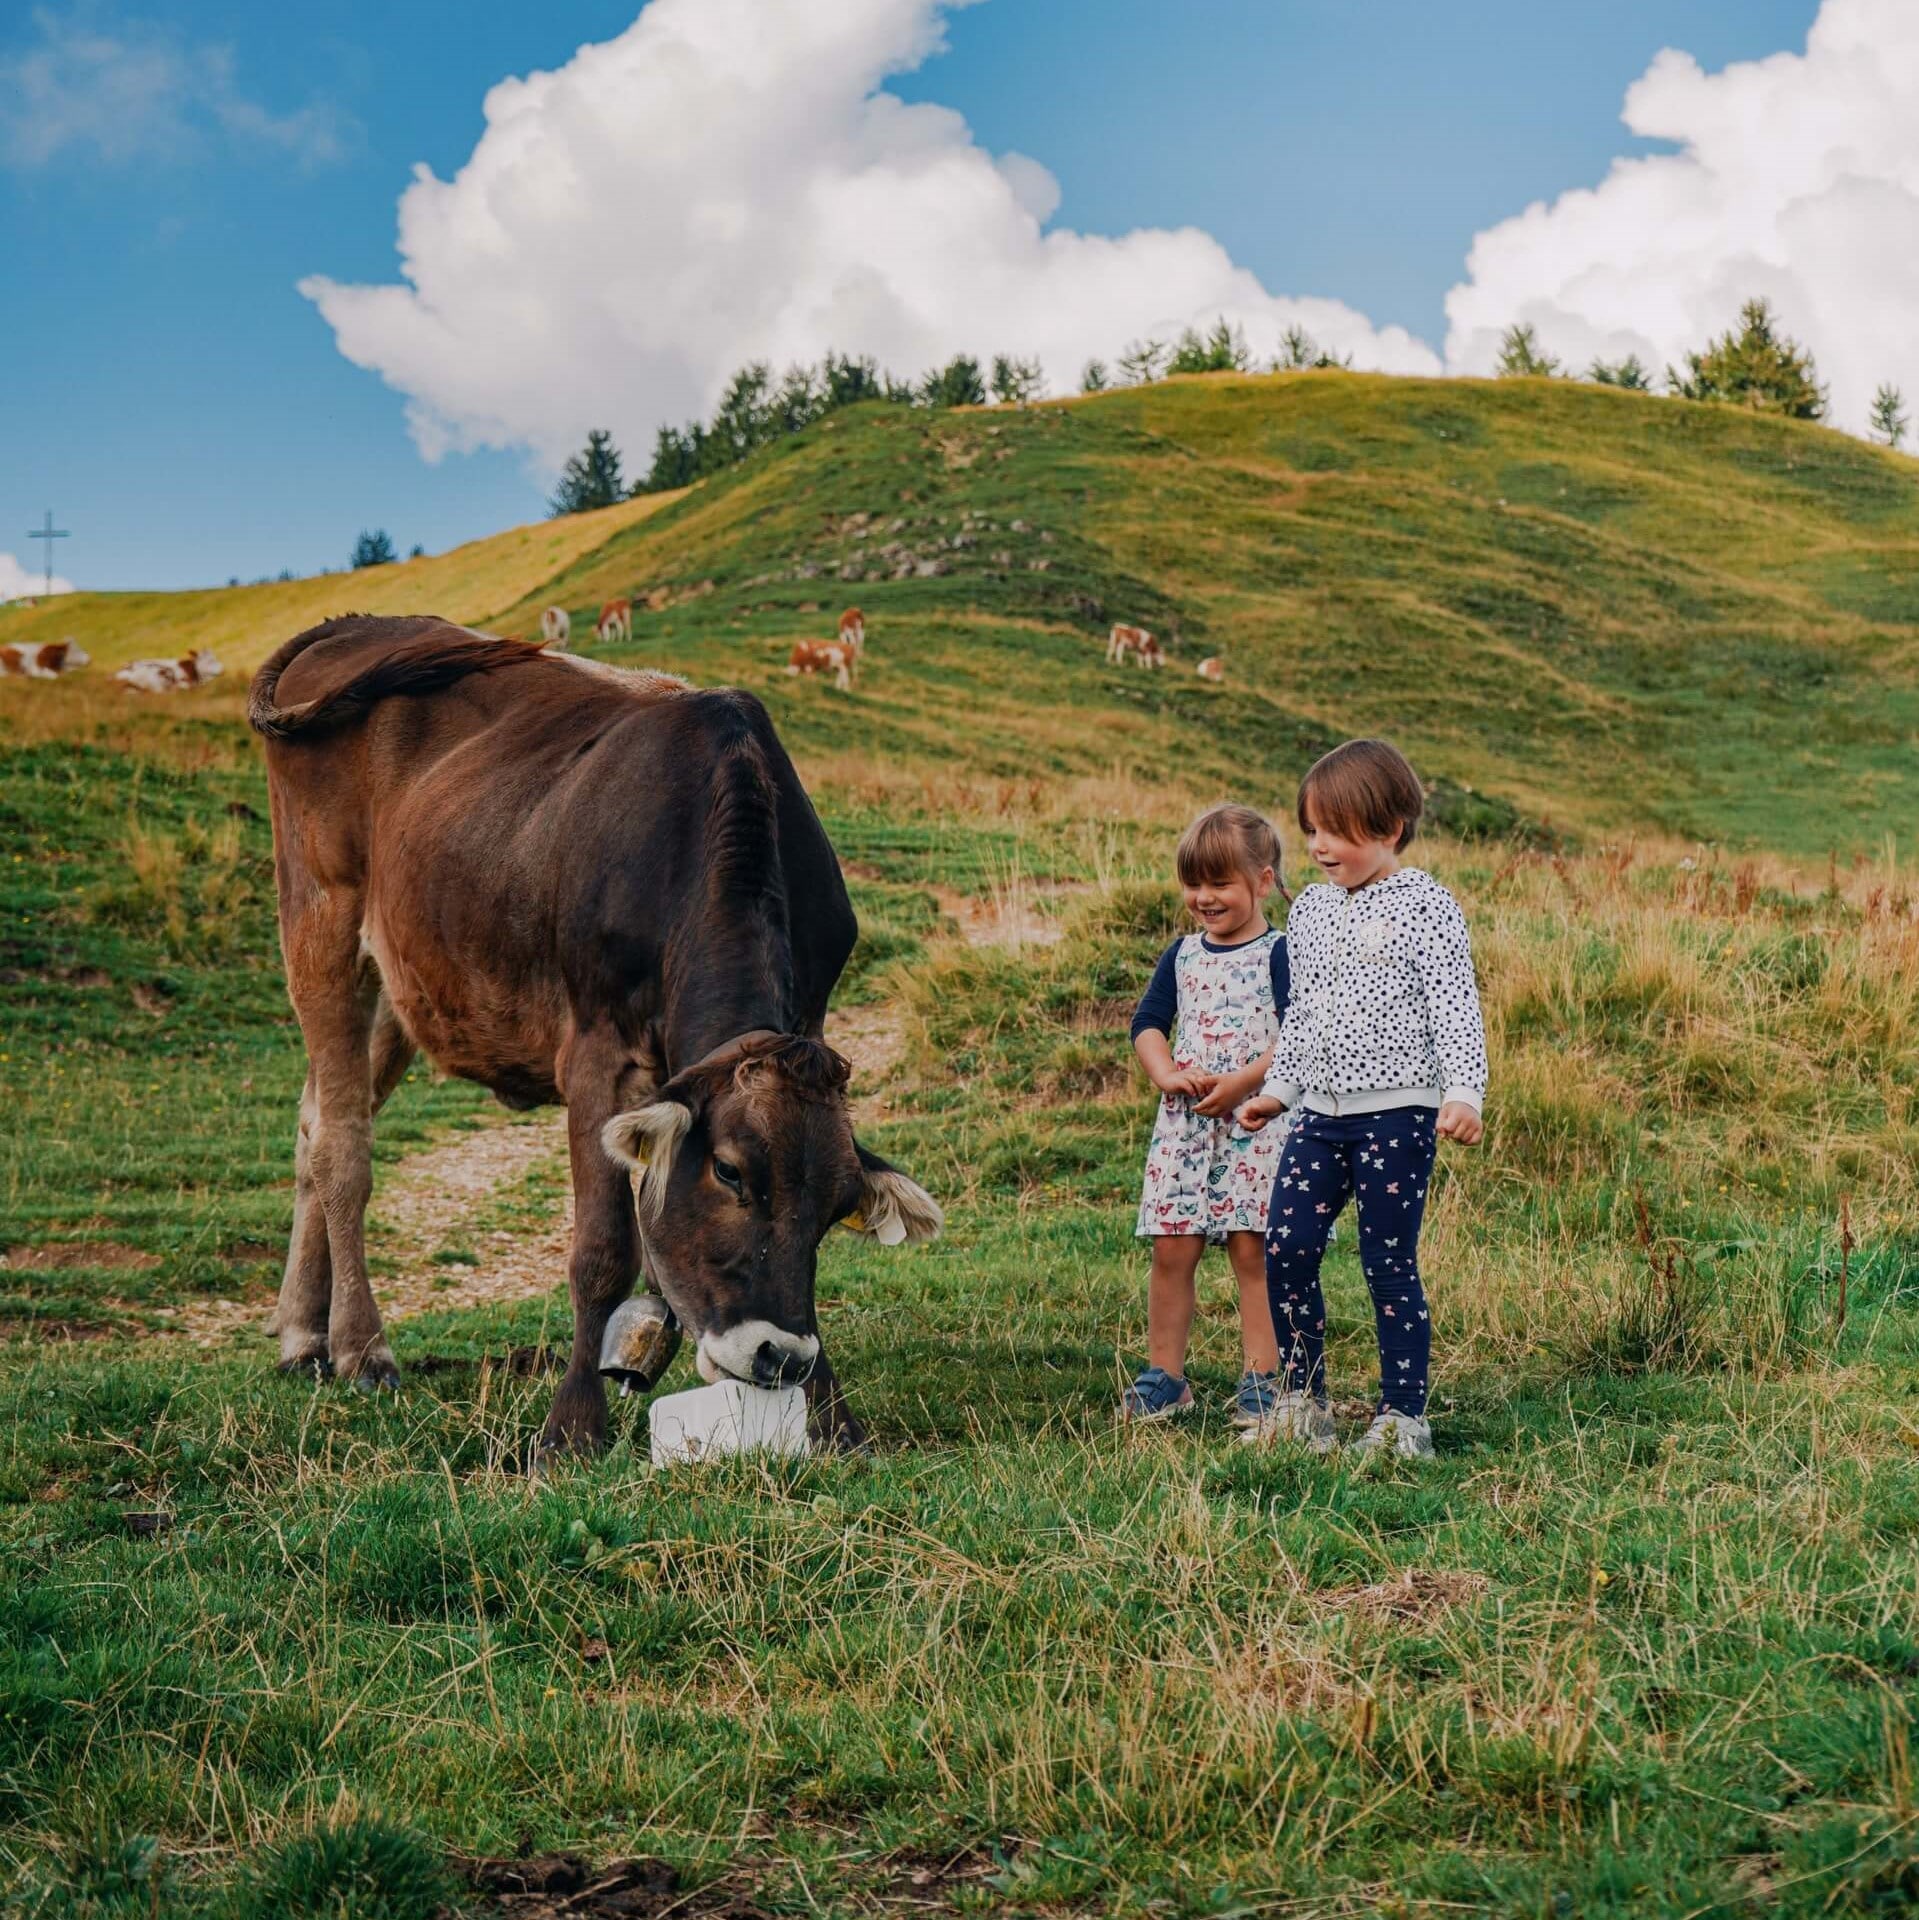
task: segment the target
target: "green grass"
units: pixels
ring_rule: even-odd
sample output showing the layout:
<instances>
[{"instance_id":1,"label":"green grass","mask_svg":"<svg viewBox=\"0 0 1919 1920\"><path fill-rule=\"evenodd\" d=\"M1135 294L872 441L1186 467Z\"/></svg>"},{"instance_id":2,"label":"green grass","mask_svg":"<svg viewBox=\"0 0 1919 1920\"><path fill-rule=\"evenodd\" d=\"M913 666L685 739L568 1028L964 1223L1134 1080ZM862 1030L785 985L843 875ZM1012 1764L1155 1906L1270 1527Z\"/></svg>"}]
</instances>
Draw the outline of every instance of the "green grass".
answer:
<instances>
[{"instance_id":1,"label":"green grass","mask_svg":"<svg viewBox=\"0 0 1919 1920\"><path fill-rule=\"evenodd\" d=\"M633 654L764 688L848 864L864 933L841 999L903 1035L861 1131L949 1203L948 1235L912 1255L833 1236L819 1283L828 1339L878 1447L871 1458L652 1475L632 1402L609 1457L529 1486L518 1470L553 1385L533 1356L567 1338L565 1293L396 1322L400 1398L277 1379L256 1336L200 1347L163 1331L170 1309L267 1293L285 1246L300 1051L277 971L264 791L235 690L123 710L83 684L3 690L0 891L0 1905L32 1915L409 1919L489 1908L460 1863L525 1852L660 1858L658 1912L1895 1914L1919 1900L1910 1708L1919 1667L1919 930L1912 879L1863 811L1822 856L1847 807L1906 805L1909 649L1896 592L1913 540L1905 464L1804 429L1576 390L1312 379L1194 383L1024 414L847 417L590 550L564 594L719 583L642 620ZM1143 1336L1144 1262L1129 1232L1149 1112L1124 1041L1131 1001L1176 920L1169 849L1190 805L1223 790L1269 801L1326 739L1362 723L1407 737L1442 784L1425 861L1462 894L1475 933L1497 1076L1485 1149L1446 1156L1429 1211L1440 1459L1417 1473L1238 1449L1219 1416L1238 1366L1225 1280L1209 1262L1193 1370L1206 1412L1183 1432L1123 1434L1109 1409ZM894 516L985 514L1022 563L892 582L749 581L856 545L840 519L904 492ZM1146 614L1233 663L1229 689L1107 670L1075 592ZM852 700L780 671L805 598L867 606L872 659ZM1371 1380L1369 1311L1348 1235L1329 1261L1332 1381L1349 1428ZM557 1191L543 1162L447 1232L426 1259L457 1286L490 1233L543 1227ZM478 1095L415 1071L378 1127L382 1162L480 1119ZM1781 774L1810 739L1851 727L1831 789ZM1683 823L1751 855L1683 850L1659 831ZM1333 642L1374 634L1365 674Z\"/></svg>"}]
</instances>

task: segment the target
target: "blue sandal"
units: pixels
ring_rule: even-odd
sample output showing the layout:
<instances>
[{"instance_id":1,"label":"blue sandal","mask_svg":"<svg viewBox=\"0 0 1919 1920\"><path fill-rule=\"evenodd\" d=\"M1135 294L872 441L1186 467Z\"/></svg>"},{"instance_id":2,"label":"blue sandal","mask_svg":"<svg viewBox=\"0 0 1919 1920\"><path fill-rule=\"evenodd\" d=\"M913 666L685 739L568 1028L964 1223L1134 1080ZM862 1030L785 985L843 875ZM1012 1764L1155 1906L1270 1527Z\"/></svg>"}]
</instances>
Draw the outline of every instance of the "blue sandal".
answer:
<instances>
[{"instance_id":1,"label":"blue sandal","mask_svg":"<svg viewBox=\"0 0 1919 1920\"><path fill-rule=\"evenodd\" d=\"M1121 1417L1129 1421L1148 1422L1166 1419L1193 1407L1194 1396L1189 1383L1158 1366L1148 1365L1122 1394Z\"/></svg>"}]
</instances>

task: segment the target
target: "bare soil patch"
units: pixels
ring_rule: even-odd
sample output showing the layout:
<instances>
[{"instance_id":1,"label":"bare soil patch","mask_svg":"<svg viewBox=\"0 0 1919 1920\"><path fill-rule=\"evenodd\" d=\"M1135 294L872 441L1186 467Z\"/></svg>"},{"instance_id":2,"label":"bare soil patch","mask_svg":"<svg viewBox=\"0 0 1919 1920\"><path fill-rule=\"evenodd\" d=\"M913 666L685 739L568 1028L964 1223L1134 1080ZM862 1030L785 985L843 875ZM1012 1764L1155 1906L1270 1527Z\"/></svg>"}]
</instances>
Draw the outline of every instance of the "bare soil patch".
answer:
<instances>
[{"instance_id":1,"label":"bare soil patch","mask_svg":"<svg viewBox=\"0 0 1919 1920\"><path fill-rule=\"evenodd\" d=\"M61 1270L80 1268L149 1270L162 1264L159 1255L121 1243L110 1241L73 1241L14 1246L0 1253L0 1268L12 1269Z\"/></svg>"}]
</instances>

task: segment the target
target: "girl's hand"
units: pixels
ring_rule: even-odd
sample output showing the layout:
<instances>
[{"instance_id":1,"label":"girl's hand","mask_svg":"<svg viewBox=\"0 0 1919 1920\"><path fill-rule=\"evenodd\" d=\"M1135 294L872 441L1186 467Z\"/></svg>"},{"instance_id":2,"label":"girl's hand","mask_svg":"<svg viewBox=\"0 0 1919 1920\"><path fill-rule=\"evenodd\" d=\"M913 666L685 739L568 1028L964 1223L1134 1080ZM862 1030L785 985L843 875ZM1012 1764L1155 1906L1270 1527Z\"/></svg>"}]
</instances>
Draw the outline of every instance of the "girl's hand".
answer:
<instances>
[{"instance_id":1,"label":"girl's hand","mask_svg":"<svg viewBox=\"0 0 1919 1920\"><path fill-rule=\"evenodd\" d=\"M1231 1114L1241 1101L1257 1090L1263 1079L1263 1074L1250 1078L1242 1073L1220 1076L1207 1094L1196 1102L1196 1111L1205 1117L1221 1117Z\"/></svg>"},{"instance_id":2,"label":"girl's hand","mask_svg":"<svg viewBox=\"0 0 1919 1920\"><path fill-rule=\"evenodd\" d=\"M1437 1118L1436 1131L1438 1137L1452 1140L1464 1146L1478 1145L1483 1136L1483 1121L1479 1112L1466 1102L1454 1101L1443 1105Z\"/></svg>"},{"instance_id":3,"label":"girl's hand","mask_svg":"<svg viewBox=\"0 0 1919 1920\"><path fill-rule=\"evenodd\" d=\"M1284 1103L1270 1096L1257 1095L1240 1105L1235 1116L1238 1123L1247 1133L1257 1133L1272 1119L1285 1111Z\"/></svg>"},{"instance_id":4,"label":"girl's hand","mask_svg":"<svg viewBox=\"0 0 1919 1920\"><path fill-rule=\"evenodd\" d=\"M1158 1082L1161 1091L1169 1095L1186 1097L1199 1100L1211 1095L1218 1076L1195 1070L1176 1070Z\"/></svg>"}]
</instances>

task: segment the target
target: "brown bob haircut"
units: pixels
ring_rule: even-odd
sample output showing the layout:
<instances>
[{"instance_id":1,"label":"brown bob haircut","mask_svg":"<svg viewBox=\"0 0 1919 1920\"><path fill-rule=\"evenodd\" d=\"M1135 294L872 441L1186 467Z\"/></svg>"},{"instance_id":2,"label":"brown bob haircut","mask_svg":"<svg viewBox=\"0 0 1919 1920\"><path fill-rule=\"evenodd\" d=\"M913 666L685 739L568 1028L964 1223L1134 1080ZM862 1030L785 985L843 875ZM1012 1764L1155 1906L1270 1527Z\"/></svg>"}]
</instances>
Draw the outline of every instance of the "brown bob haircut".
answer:
<instances>
[{"instance_id":1,"label":"brown bob haircut","mask_svg":"<svg viewBox=\"0 0 1919 1920\"><path fill-rule=\"evenodd\" d=\"M1325 829L1349 839L1392 840L1397 850L1403 850L1414 841L1424 805L1424 791L1412 766L1390 742L1362 738L1344 744L1320 758L1306 774L1299 789L1297 813L1302 832L1310 832L1309 816Z\"/></svg>"},{"instance_id":2,"label":"brown bob haircut","mask_svg":"<svg viewBox=\"0 0 1919 1920\"><path fill-rule=\"evenodd\" d=\"M1271 867L1277 881L1281 873L1282 851L1279 835L1268 819L1253 809L1238 804L1220 804L1200 815L1183 833L1176 852L1176 872L1183 887L1220 883L1242 875L1257 884L1261 872Z\"/></svg>"}]
</instances>

